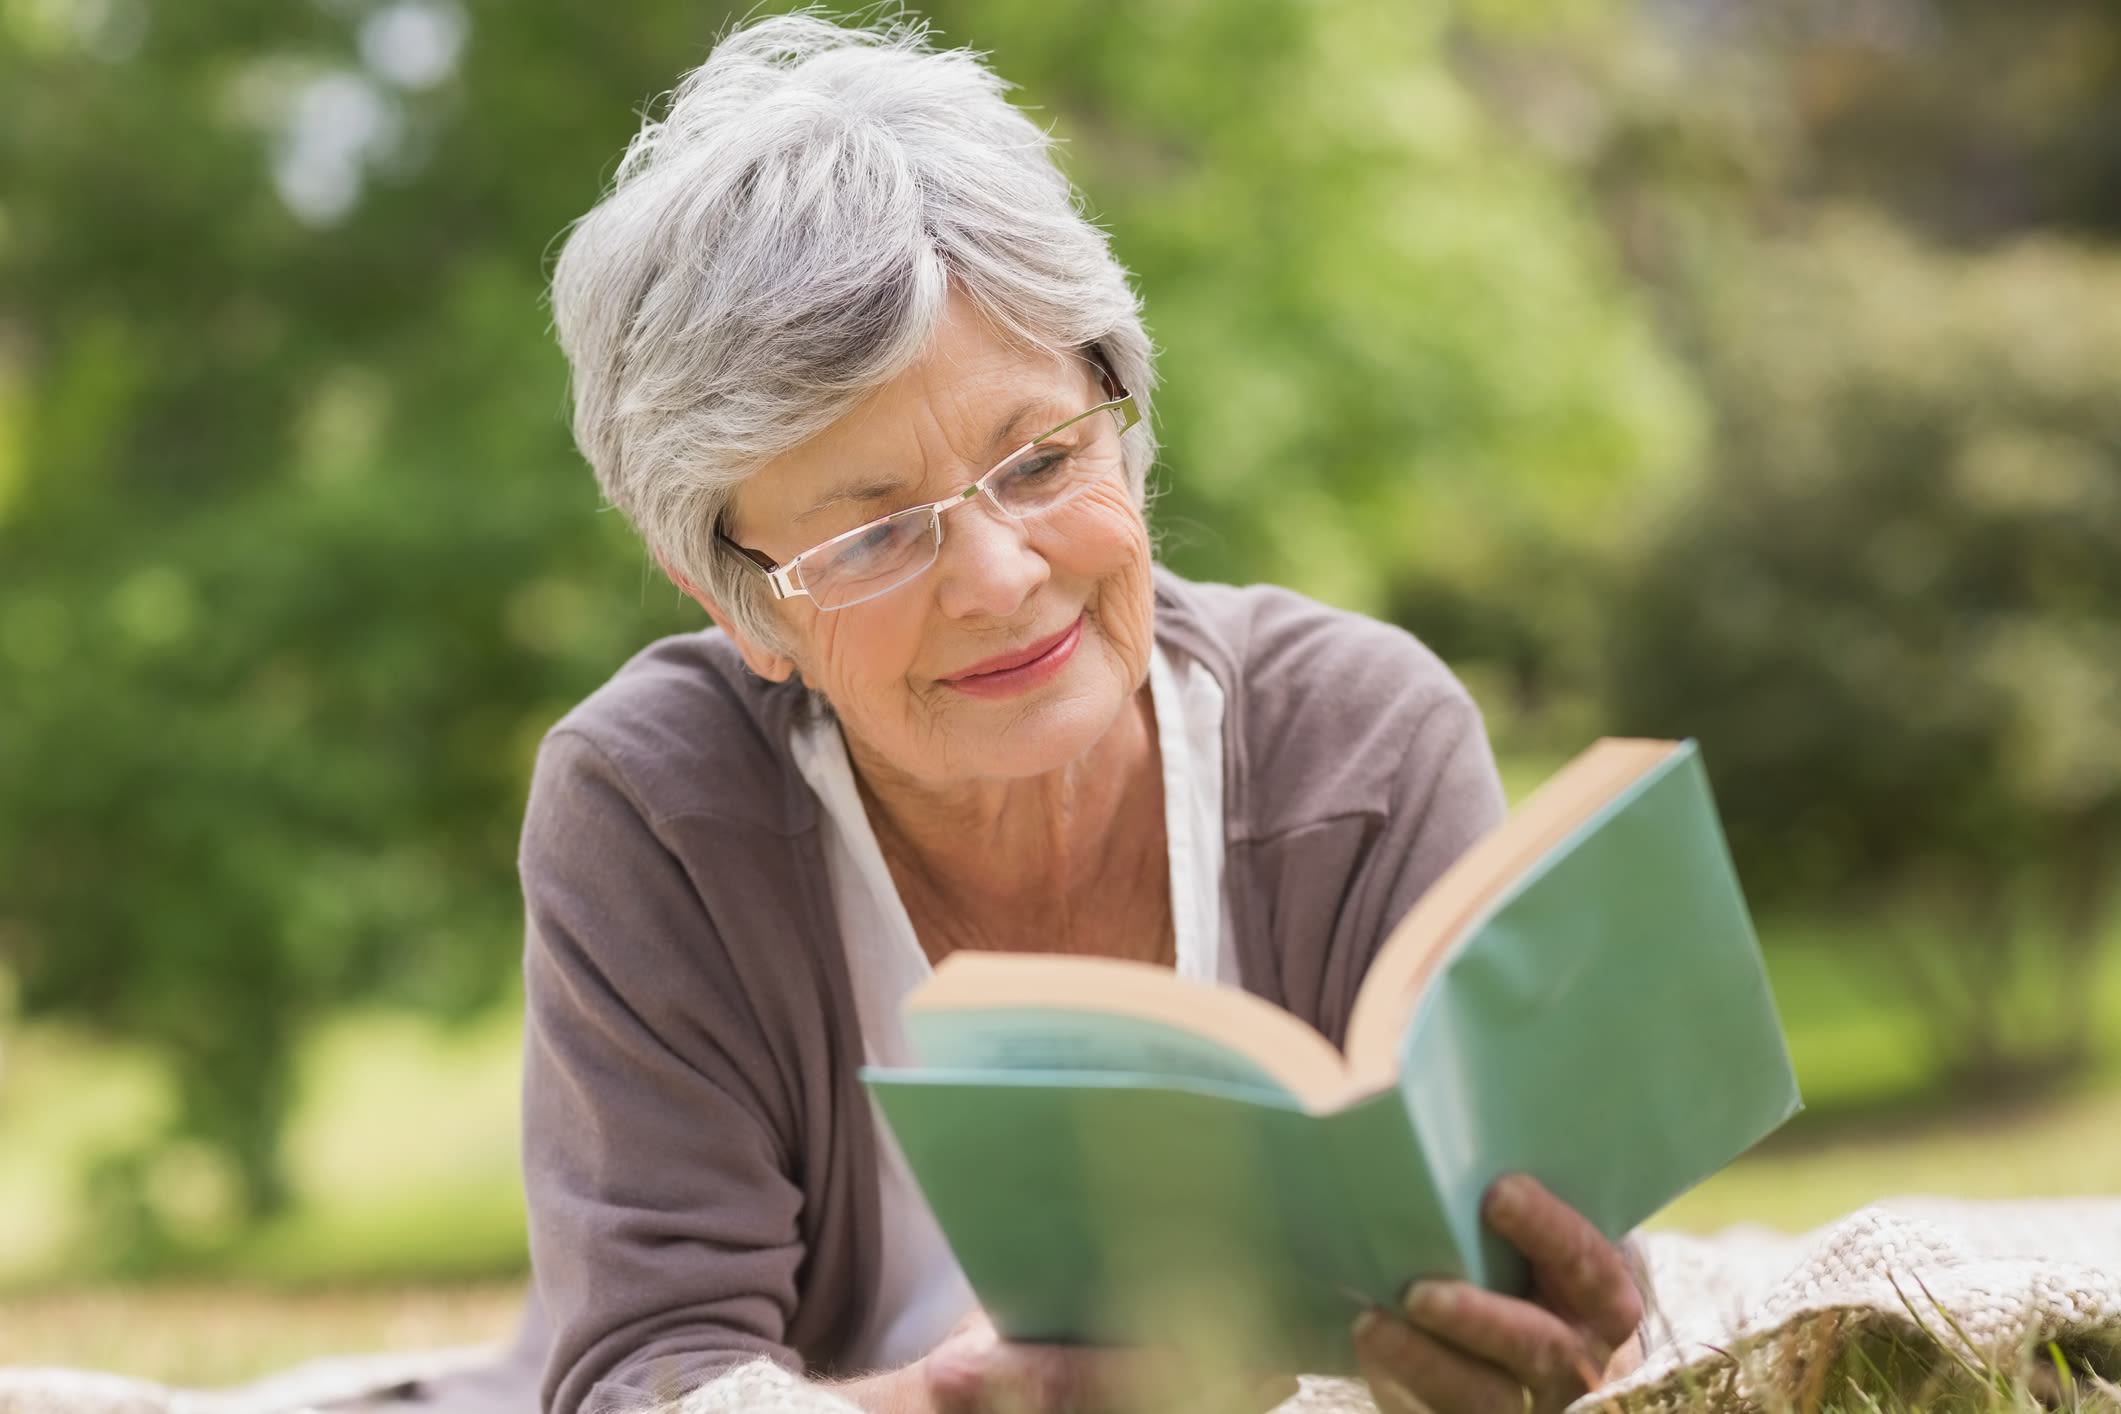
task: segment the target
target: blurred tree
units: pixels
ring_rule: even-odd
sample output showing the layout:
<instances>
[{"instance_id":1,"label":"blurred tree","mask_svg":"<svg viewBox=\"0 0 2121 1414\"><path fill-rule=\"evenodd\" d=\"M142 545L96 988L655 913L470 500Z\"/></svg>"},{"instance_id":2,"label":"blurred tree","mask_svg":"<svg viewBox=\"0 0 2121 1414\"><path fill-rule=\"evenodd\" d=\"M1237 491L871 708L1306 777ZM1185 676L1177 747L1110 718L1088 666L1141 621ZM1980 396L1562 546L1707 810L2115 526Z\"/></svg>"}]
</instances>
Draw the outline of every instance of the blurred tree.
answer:
<instances>
[{"instance_id":1,"label":"blurred tree","mask_svg":"<svg viewBox=\"0 0 2121 1414\"><path fill-rule=\"evenodd\" d=\"M564 373L544 327L539 260L553 233L588 203L635 120L633 106L712 33L694 5L637 6L622 28L593 6L473 14L449 4L155 7L113 2L0 7L0 675L0 949L29 1011L66 1014L160 1046L176 1065L179 1132L206 1139L232 1162L243 1205L267 1212L281 1200L275 1142L288 1102L290 1044L323 1009L377 996L461 1012L500 990L519 942L511 858L524 769L541 728L654 631L690 624L597 504L564 433Z\"/></svg>"},{"instance_id":2,"label":"blurred tree","mask_svg":"<svg viewBox=\"0 0 2121 1414\"><path fill-rule=\"evenodd\" d=\"M1636 500L1688 462L1697 441L1699 404L1652 329L1569 165L1497 121L1456 67L1461 47L1610 28L1620 11L1608 4L1283 3L1012 6L944 0L930 8L953 37L988 49L1028 102L1053 113L1071 166L1143 287L1161 356L1164 469L1156 514L1168 561L1199 578L1268 579L1408 624L1453 655L1506 661L1529 696L1562 668L1583 669L1597 640L1593 582Z\"/></svg>"},{"instance_id":3,"label":"blurred tree","mask_svg":"<svg viewBox=\"0 0 2121 1414\"><path fill-rule=\"evenodd\" d=\"M2114 194L2121 189L2121 8L2091 0L2016 7L1985 0L1645 0L1635 24L1470 44L1460 66L1519 137L1583 173L1627 266L1658 304L1669 342L1694 364L1718 414L1702 487L1668 508L1646 563L1595 604L1618 650L1606 666L1609 726L1704 735L1740 855L1762 903L1842 909L1863 900L1900 978L1914 988L1953 1070L1994 1080L2065 1064L2082 1050L2091 944L2112 912L2109 739L2087 727L2112 698L2111 582L2090 566L2121 563L2110 507L2114 450L2101 402L2117 351L2101 301L2113 301ZM2043 512L1968 488L2001 456L2058 499Z\"/></svg>"},{"instance_id":4,"label":"blurred tree","mask_svg":"<svg viewBox=\"0 0 2121 1414\"><path fill-rule=\"evenodd\" d=\"M1782 232L1821 206L1861 205L1889 216L1934 243L1972 249L2040 231L2099 241L2121 235L2121 9L2105 0L2049 0L2032 6L1997 0L1642 0L1631 23L1538 32L1498 44L1476 35L1461 66L1519 137L1576 166L1598 192L1632 269L1661 285L1745 259L1717 238Z\"/></svg>"},{"instance_id":5,"label":"blurred tree","mask_svg":"<svg viewBox=\"0 0 2121 1414\"><path fill-rule=\"evenodd\" d=\"M2034 229L2093 236L2121 235L2121 10L2106 0L2048 0L2032 5L2001 0L1779 0L1743 6L1697 0L1663 0L1672 30L1695 48L1774 68L1779 97L1808 154L1792 191L1807 200L1874 202L1937 239L1981 245Z\"/></svg>"},{"instance_id":6,"label":"blurred tree","mask_svg":"<svg viewBox=\"0 0 2121 1414\"><path fill-rule=\"evenodd\" d=\"M2086 1054L2094 948L2121 880L2121 255L2039 240L1971 258L1930 252L1877 221L1841 216L1788 241L1764 246L1697 309L1703 367L1722 416L1710 477L1674 515L1613 617L1612 699L1618 728L1700 736L1749 882L1762 900L1873 905L1883 938L1899 941L1937 1045L1958 1076L1990 1085L2073 1065Z\"/></svg>"},{"instance_id":7,"label":"blurred tree","mask_svg":"<svg viewBox=\"0 0 2121 1414\"><path fill-rule=\"evenodd\" d=\"M518 942L512 849L527 763L542 728L653 634L694 623L595 495L566 438L564 372L543 325L541 266L557 231L591 204L650 97L700 58L732 10L716 3L502 5L496 0L323 0L150 7L144 0L0 0L0 953L29 1012L71 1017L158 1045L176 1062L177 1129L228 1156L243 1205L264 1212L284 1198L275 1162L294 1037L328 1008L372 997L461 1012L502 987ZM1602 543L1641 484L1682 461L1693 422L1690 395L1649 334L1564 168L1489 120L1451 67L1453 44L1471 32L1536 32L1564 12L1539 5L1168 0L1064 6L945 0L943 38L986 48L1069 140L1067 158L1139 275L1165 356L1163 523L1174 562L1195 574L1282 579L1360 608L1415 602L1414 586L1448 580L1522 603L1532 548ZM135 1255L155 1246L151 1148L112 1169Z\"/></svg>"}]
</instances>

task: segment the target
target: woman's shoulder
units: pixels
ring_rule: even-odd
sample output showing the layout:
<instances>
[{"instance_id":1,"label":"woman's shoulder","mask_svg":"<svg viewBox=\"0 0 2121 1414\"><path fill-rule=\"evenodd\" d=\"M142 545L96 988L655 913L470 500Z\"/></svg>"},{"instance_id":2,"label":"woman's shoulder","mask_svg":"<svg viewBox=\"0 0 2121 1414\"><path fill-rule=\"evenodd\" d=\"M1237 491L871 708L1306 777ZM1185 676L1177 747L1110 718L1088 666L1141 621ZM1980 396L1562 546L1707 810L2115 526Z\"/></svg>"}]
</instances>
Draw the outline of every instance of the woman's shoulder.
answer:
<instances>
[{"instance_id":1,"label":"woman's shoulder","mask_svg":"<svg viewBox=\"0 0 2121 1414\"><path fill-rule=\"evenodd\" d=\"M538 754L540 773L558 770L607 773L656 823L704 814L783 833L796 833L810 824L807 792L789 789L795 773L786 746L793 715L808 708L808 693L796 683L770 683L749 672L731 641L717 629L662 638L639 652L548 731Z\"/></svg>"},{"instance_id":2,"label":"woman's shoulder","mask_svg":"<svg viewBox=\"0 0 2121 1414\"><path fill-rule=\"evenodd\" d=\"M1480 713L1469 693L1436 654L1405 629L1272 585L1236 586L1195 583L1158 573L1158 632L1200 661L1221 681L1228 702L1225 738L1255 831L1281 831L1337 815L1387 812L1469 753L1489 760Z\"/></svg>"},{"instance_id":3,"label":"woman's shoulder","mask_svg":"<svg viewBox=\"0 0 2121 1414\"><path fill-rule=\"evenodd\" d=\"M1280 727L1302 717L1414 720L1447 703L1471 708L1470 695L1441 659L1410 631L1359 613L1329 606L1290 589L1266 584L1243 586L1191 582L1162 571L1157 576L1159 629L1239 692L1256 728Z\"/></svg>"}]
</instances>

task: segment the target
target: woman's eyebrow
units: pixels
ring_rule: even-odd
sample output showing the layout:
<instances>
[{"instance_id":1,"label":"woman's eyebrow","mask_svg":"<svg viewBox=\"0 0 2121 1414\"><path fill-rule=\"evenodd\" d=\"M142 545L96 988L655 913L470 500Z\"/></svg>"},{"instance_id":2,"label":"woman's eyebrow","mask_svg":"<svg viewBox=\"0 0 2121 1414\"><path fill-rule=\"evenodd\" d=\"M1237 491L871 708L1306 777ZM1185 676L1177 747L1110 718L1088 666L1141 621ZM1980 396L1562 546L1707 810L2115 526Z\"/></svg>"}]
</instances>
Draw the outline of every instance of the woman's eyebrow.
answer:
<instances>
[{"instance_id":1,"label":"woman's eyebrow","mask_svg":"<svg viewBox=\"0 0 2121 1414\"><path fill-rule=\"evenodd\" d=\"M1017 404L990 436L989 444L992 454L1000 455L1021 445L1029 434L1024 430L1027 424L1036 424L1035 431L1044 432L1066 419L1067 414L1057 411L1051 398L1032 398ZM800 524L835 506L848 502L874 502L904 494L908 488L906 480L893 478L872 478L833 489L793 519Z\"/></svg>"},{"instance_id":2,"label":"woman's eyebrow","mask_svg":"<svg viewBox=\"0 0 2121 1414\"><path fill-rule=\"evenodd\" d=\"M1067 414L1057 412L1051 398L1033 398L1018 404L990 437L990 447L999 455L1024 443L1029 434L1025 427L1026 423L1037 423L1028 430L1043 433L1066 419Z\"/></svg>"},{"instance_id":3,"label":"woman's eyebrow","mask_svg":"<svg viewBox=\"0 0 2121 1414\"><path fill-rule=\"evenodd\" d=\"M795 522L800 524L835 506L848 502L875 502L902 495L906 492L908 484L903 478L874 478L847 484L829 491L806 510L794 517Z\"/></svg>"}]
</instances>

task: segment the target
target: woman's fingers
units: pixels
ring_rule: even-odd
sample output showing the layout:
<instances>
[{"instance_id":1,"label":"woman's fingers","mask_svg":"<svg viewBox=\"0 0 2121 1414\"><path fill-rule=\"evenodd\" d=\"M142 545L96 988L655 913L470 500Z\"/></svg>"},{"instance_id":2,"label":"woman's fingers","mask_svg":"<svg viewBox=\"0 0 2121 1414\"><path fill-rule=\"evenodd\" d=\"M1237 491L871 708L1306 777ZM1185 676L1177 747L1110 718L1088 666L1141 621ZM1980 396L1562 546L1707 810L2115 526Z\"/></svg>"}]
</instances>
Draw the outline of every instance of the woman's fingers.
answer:
<instances>
[{"instance_id":1,"label":"woman's fingers","mask_svg":"<svg viewBox=\"0 0 2121 1414\"><path fill-rule=\"evenodd\" d=\"M925 1360L928 1404L938 1414L1128 1414L1148 1410L1204 1414L1265 1414L1297 1391L1294 1378L1205 1372L1167 1351L1020 1344L1003 1341L985 1324L955 1332Z\"/></svg>"},{"instance_id":2,"label":"woman's fingers","mask_svg":"<svg viewBox=\"0 0 2121 1414\"><path fill-rule=\"evenodd\" d=\"M1598 1384L1603 1357L1594 1360L1581 1335L1560 1317L1532 1303L1488 1292L1461 1281L1424 1281L1410 1289L1403 1309L1416 1328L1503 1370L1540 1396L1552 1390L1572 1396Z\"/></svg>"},{"instance_id":3,"label":"woman's fingers","mask_svg":"<svg viewBox=\"0 0 2121 1414\"><path fill-rule=\"evenodd\" d=\"M1526 1386L1503 1370L1473 1357L1388 1314L1367 1310L1355 1321L1354 1340L1358 1360L1381 1414L1526 1414Z\"/></svg>"},{"instance_id":4,"label":"woman's fingers","mask_svg":"<svg viewBox=\"0 0 2121 1414\"><path fill-rule=\"evenodd\" d=\"M1497 1180L1488 1190L1481 1213L1488 1225L1518 1248L1531 1263L1538 1292L1605 1342L1608 1351L1621 1345L1635 1332L1643 1317L1643 1302L1620 1251L1586 1219L1526 1174L1511 1174Z\"/></svg>"},{"instance_id":5,"label":"woman's fingers","mask_svg":"<svg viewBox=\"0 0 2121 1414\"><path fill-rule=\"evenodd\" d=\"M1124 1408L1118 1387L1126 1383L1125 1372L1112 1367L1116 1357L1106 1352L1051 1346L1023 1345L997 1340L980 1348L941 1346L930 1358L929 1391L936 1414L1056 1414Z\"/></svg>"},{"instance_id":6,"label":"woman's fingers","mask_svg":"<svg viewBox=\"0 0 2121 1414\"><path fill-rule=\"evenodd\" d=\"M1601 1383L1610 1356L1633 1337L1643 1315L1642 1299L1623 1254L1581 1215L1527 1176L1511 1175L1497 1181L1487 1193L1482 1215L1493 1229L1523 1252L1534 1270L1534 1301L1496 1294L1456 1280L1418 1282L1407 1294L1404 1323L1370 1312L1357 1328L1357 1351L1382 1409L1389 1414L1523 1414L1560 1410L1579 1394Z\"/></svg>"},{"instance_id":7,"label":"woman's fingers","mask_svg":"<svg viewBox=\"0 0 2121 1414\"><path fill-rule=\"evenodd\" d=\"M1038 1414L1078 1408L1094 1408L1102 1372L1092 1363L1095 1353L1050 1346L1024 1345L1003 1341L983 1314L978 1320L964 1323L923 1360L930 1405L937 1414L994 1414L1005 1409L1013 1414Z\"/></svg>"}]
</instances>

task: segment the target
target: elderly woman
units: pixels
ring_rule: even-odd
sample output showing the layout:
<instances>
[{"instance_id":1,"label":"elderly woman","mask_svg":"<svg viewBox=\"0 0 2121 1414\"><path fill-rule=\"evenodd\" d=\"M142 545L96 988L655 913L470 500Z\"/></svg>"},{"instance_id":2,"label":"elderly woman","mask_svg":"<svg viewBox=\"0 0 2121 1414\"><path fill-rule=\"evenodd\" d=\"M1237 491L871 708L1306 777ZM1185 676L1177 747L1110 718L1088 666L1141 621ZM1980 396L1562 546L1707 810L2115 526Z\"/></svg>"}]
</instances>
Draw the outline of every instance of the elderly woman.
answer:
<instances>
[{"instance_id":1,"label":"elderly woman","mask_svg":"<svg viewBox=\"0 0 2121 1414\"><path fill-rule=\"evenodd\" d=\"M870 1410L1132 1407L1150 1398L1145 1354L1014 1347L987 1325L856 1077L862 1062L906 1059L898 1002L956 949L1088 952L1141 960L1256 992L1337 1038L1368 960L1392 924L1504 808L1476 708L1439 662L1404 632L1278 591L1192 585L1156 568L1142 507L1153 445L1151 347L1126 276L999 80L970 54L931 52L916 32L843 30L813 18L775 18L725 39L630 148L610 195L574 228L556 268L553 310L574 373L577 442L664 570L717 626L651 646L551 731L539 756L520 861L529 914L525 1163L537 1288L554 1327L543 1398L553 1413L639 1407L757 1356L800 1369ZM1534 1300L1426 1282L1401 1310L1358 1316L1354 1339L1383 1408L1516 1413L1573 1398L1636 1325L1641 1307L1617 1252L1529 1179L1491 1191L1487 1219L1532 1259Z\"/></svg>"}]
</instances>

